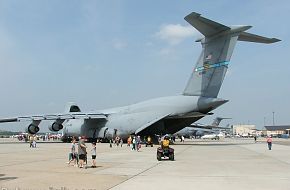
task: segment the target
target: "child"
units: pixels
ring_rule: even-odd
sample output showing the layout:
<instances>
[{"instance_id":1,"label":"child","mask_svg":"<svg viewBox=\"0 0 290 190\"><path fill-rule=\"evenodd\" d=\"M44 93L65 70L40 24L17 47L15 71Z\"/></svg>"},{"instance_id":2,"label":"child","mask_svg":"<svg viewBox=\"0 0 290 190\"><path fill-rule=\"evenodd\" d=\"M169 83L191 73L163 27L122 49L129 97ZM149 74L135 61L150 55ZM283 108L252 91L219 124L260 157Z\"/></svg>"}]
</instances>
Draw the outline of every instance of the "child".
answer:
<instances>
[{"instance_id":1,"label":"child","mask_svg":"<svg viewBox=\"0 0 290 190\"><path fill-rule=\"evenodd\" d=\"M69 166L72 161L74 164L74 166L77 166L76 162L77 160L76 147L75 142L76 144L76 140L74 139L73 138L72 142L70 155L69 158L70 156L68 164Z\"/></svg>"},{"instance_id":2,"label":"child","mask_svg":"<svg viewBox=\"0 0 290 190\"><path fill-rule=\"evenodd\" d=\"M37 138L35 134L33 137L32 147L35 148L36 148L36 142Z\"/></svg>"},{"instance_id":3,"label":"child","mask_svg":"<svg viewBox=\"0 0 290 190\"><path fill-rule=\"evenodd\" d=\"M95 168L96 168L96 143L94 142L93 141L92 146L94 148L91 149L92 161L92 166L90 167Z\"/></svg>"}]
</instances>

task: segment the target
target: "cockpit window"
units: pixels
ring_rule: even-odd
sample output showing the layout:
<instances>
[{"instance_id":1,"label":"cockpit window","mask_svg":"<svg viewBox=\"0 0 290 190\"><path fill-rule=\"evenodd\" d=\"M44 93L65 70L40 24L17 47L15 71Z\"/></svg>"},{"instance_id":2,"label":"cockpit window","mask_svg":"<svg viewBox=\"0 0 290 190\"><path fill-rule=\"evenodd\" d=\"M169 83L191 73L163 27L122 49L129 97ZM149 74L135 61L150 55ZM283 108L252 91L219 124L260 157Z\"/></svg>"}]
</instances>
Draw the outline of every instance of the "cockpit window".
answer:
<instances>
[{"instance_id":1,"label":"cockpit window","mask_svg":"<svg viewBox=\"0 0 290 190\"><path fill-rule=\"evenodd\" d=\"M70 112L81 112L80 108L78 106L74 105L70 107Z\"/></svg>"}]
</instances>

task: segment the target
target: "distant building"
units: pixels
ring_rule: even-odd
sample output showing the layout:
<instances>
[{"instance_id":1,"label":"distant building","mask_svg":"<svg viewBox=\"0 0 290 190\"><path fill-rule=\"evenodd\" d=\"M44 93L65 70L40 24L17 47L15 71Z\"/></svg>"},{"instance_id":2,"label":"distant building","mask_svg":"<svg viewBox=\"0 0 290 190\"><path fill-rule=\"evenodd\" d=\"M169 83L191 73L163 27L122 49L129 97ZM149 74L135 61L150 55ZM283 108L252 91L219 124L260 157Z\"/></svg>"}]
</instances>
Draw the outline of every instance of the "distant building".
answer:
<instances>
[{"instance_id":1,"label":"distant building","mask_svg":"<svg viewBox=\"0 0 290 190\"><path fill-rule=\"evenodd\" d=\"M232 125L232 127L233 135L248 136L256 135L256 126L254 125Z\"/></svg>"},{"instance_id":2,"label":"distant building","mask_svg":"<svg viewBox=\"0 0 290 190\"><path fill-rule=\"evenodd\" d=\"M263 136L267 133L266 132L265 130L256 130L256 136Z\"/></svg>"},{"instance_id":3,"label":"distant building","mask_svg":"<svg viewBox=\"0 0 290 190\"><path fill-rule=\"evenodd\" d=\"M274 126L263 126L265 127L267 131L267 135L278 136L282 135L283 134L289 134L290 130L290 125L276 125Z\"/></svg>"}]
</instances>

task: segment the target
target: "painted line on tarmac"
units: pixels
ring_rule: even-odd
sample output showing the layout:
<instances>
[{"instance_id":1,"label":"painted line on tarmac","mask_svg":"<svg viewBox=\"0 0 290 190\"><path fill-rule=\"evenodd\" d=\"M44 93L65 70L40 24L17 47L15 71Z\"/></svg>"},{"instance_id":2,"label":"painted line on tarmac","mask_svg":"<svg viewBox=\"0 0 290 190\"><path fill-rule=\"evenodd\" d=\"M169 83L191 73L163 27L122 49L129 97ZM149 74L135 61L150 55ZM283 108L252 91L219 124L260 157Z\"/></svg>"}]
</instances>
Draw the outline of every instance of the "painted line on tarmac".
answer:
<instances>
[{"instance_id":1,"label":"painted line on tarmac","mask_svg":"<svg viewBox=\"0 0 290 190\"><path fill-rule=\"evenodd\" d=\"M109 190L114 188L134 178L141 175L142 174L158 166L159 165L160 165L165 162L161 161L159 161L159 162L144 170L132 176L121 182L120 183L113 186L107 189ZM192 147L192 145L188 145L186 148L176 153L175 155L179 155L184 153L184 152Z\"/></svg>"},{"instance_id":2,"label":"painted line on tarmac","mask_svg":"<svg viewBox=\"0 0 290 190\"><path fill-rule=\"evenodd\" d=\"M108 190L111 189L112 189L126 182L126 181L130 181L129 180L138 176L147 171L148 171L153 168L159 165L160 164L162 163L160 162L156 164L155 164L152 166L134 175L125 180L120 183L113 186L108 189Z\"/></svg>"}]
</instances>

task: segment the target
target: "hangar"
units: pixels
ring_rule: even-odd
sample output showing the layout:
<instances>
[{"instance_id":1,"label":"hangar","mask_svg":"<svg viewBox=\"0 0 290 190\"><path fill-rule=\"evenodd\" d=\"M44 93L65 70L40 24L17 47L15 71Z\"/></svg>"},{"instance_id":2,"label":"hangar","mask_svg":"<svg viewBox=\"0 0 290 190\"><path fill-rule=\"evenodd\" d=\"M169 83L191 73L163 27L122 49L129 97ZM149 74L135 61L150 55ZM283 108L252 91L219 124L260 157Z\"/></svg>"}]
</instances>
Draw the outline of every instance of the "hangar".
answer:
<instances>
[{"instance_id":1,"label":"hangar","mask_svg":"<svg viewBox=\"0 0 290 190\"><path fill-rule=\"evenodd\" d=\"M276 125L272 126L264 126L267 131L267 135L280 136L284 134L288 134L289 136L290 130L290 125Z\"/></svg>"}]
</instances>

